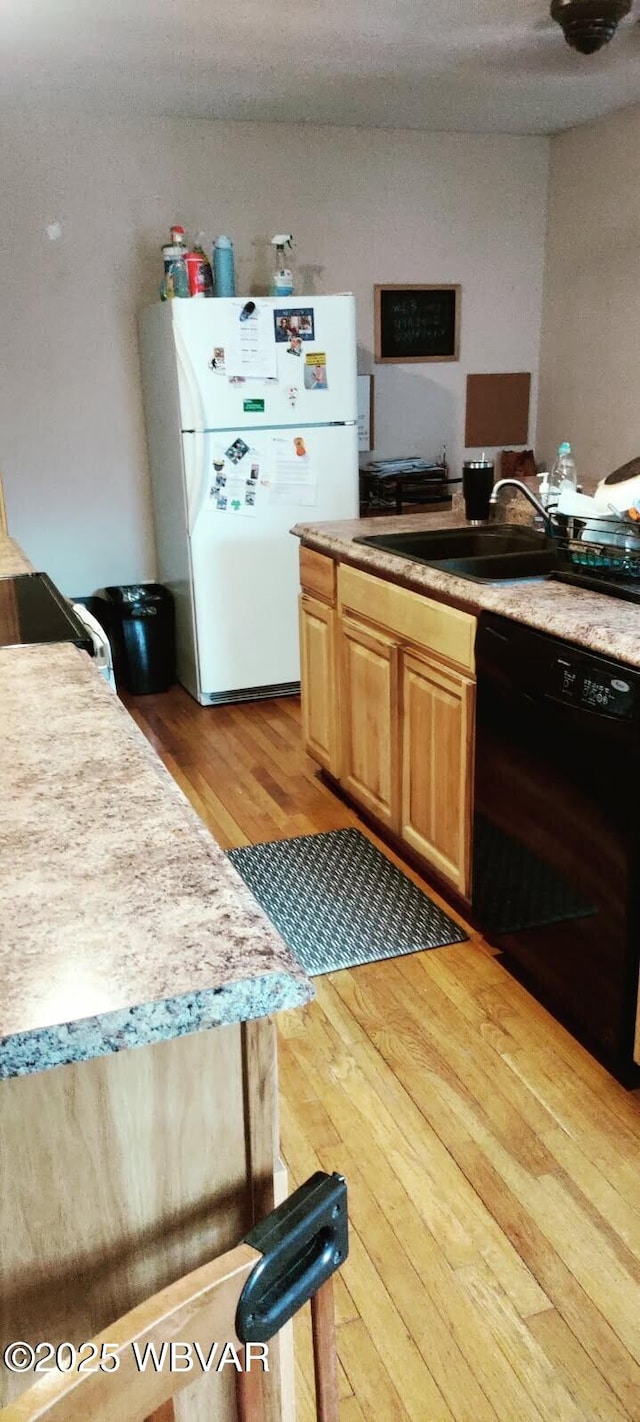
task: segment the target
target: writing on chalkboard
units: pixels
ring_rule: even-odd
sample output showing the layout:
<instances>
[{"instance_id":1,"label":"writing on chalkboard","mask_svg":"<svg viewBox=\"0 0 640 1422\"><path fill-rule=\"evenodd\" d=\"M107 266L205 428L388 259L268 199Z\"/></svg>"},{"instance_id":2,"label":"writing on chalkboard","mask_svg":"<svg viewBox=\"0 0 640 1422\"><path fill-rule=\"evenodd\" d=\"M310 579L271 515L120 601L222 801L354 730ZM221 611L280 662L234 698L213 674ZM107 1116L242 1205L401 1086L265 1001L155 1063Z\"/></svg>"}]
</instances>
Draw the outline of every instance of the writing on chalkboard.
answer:
<instances>
[{"instance_id":1,"label":"writing on chalkboard","mask_svg":"<svg viewBox=\"0 0 640 1422\"><path fill-rule=\"evenodd\" d=\"M412 285L408 286L378 286L374 287L375 309L375 358L377 362L396 362L458 359L460 304L460 286L450 285L441 287Z\"/></svg>"},{"instance_id":2,"label":"writing on chalkboard","mask_svg":"<svg viewBox=\"0 0 640 1422\"><path fill-rule=\"evenodd\" d=\"M388 322L393 337L400 343L409 348L416 343L421 344L424 340L440 344L450 336L450 314L438 300L433 300L423 307L415 298L407 301L397 300L391 301Z\"/></svg>"}]
</instances>

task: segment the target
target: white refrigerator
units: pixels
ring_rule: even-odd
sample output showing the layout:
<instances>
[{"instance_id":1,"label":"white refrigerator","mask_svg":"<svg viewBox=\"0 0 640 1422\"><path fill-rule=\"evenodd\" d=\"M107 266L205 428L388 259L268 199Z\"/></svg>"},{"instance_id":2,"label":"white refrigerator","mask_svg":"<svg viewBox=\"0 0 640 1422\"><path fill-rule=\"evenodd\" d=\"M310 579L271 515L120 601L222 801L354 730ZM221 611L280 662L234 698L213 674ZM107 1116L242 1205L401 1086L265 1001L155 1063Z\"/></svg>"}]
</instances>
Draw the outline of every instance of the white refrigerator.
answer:
<instances>
[{"instance_id":1,"label":"white refrigerator","mask_svg":"<svg viewBox=\"0 0 640 1422\"><path fill-rule=\"evenodd\" d=\"M298 620L298 544L289 531L297 522L355 518L358 514L358 457L355 301L350 294L317 297L177 299L148 308L140 317L141 366L153 496L159 580L171 589L176 603L177 678L202 705L285 694L299 689Z\"/></svg>"}]
</instances>

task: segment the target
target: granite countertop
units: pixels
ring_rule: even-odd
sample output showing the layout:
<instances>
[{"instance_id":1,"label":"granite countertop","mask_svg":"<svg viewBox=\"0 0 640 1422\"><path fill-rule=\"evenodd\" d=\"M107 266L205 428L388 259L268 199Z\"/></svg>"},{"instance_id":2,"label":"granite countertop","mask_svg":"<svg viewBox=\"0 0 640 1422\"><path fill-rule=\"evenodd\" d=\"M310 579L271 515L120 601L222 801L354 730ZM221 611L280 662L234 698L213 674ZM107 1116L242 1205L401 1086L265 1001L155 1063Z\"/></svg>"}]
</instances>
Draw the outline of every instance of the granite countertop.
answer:
<instances>
[{"instance_id":1,"label":"granite countertop","mask_svg":"<svg viewBox=\"0 0 640 1422\"><path fill-rule=\"evenodd\" d=\"M436 513L378 517L339 522L299 523L292 530L307 546L375 574L399 581L421 593L430 594L475 613L487 610L640 668L640 606L617 598L552 581L495 586L473 582L374 548L354 544L353 538L390 532L431 530L464 526L465 520L458 509Z\"/></svg>"},{"instance_id":2,"label":"granite countertop","mask_svg":"<svg viewBox=\"0 0 640 1422\"><path fill-rule=\"evenodd\" d=\"M310 982L121 703L98 674L87 656L71 645L0 648L0 797L2 805L0 864L0 1079L20 1075L302 1005L314 995Z\"/></svg>"}]
</instances>

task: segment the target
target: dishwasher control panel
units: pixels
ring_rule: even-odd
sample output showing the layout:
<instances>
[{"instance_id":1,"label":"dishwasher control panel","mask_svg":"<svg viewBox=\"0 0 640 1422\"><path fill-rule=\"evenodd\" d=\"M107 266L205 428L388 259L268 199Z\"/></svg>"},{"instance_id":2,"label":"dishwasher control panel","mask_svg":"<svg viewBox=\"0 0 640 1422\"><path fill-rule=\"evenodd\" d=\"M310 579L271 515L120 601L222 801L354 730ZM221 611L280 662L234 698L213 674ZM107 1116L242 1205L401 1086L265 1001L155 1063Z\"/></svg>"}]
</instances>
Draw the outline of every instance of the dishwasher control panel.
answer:
<instances>
[{"instance_id":1,"label":"dishwasher control panel","mask_svg":"<svg viewBox=\"0 0 640 1422\"><path fill-rule=\"evenodd\" d=\"M635 719L638 689L635 680L627 679L624 674L624 668L609 669L589 659L564 655L556 658L553 664L552 673L553 686L549 689L555 697L579 707L624 720Z\"/></svg>"}]
</instances>

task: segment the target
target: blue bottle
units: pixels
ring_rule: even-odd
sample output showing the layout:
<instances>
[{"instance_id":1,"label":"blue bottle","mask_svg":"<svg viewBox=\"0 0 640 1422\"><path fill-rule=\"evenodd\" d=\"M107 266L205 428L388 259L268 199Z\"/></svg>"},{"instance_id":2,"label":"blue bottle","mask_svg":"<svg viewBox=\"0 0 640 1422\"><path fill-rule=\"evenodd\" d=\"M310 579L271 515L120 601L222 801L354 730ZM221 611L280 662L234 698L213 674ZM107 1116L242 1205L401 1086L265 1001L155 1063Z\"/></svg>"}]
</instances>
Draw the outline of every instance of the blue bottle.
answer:
<instances>
[{"instance_id":1,"label":"blue bottle","mask_svg":"<svg viewBox=\"0 0 640 1422\"><path fill-rule=\"evenodd\" d=\"M226 236L218 236L214 241L213 257L215 297L235 297L234 254L232 240Z\"/></svg>"}]
</instances>

